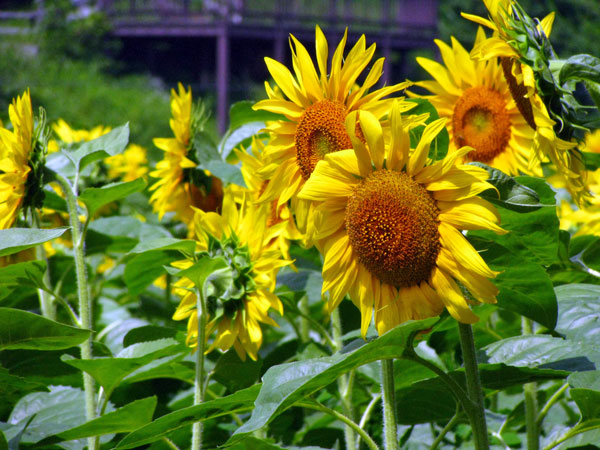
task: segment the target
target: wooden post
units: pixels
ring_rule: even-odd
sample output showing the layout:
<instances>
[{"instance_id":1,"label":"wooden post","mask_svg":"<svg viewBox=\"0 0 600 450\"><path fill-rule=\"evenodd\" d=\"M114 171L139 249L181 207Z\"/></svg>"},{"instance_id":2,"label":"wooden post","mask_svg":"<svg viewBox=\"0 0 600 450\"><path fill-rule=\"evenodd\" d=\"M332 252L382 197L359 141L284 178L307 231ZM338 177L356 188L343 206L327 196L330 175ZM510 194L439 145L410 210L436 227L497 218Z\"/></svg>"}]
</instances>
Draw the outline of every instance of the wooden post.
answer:
<instances>
[{"instance_id":1,"label":"wooden post","mask_svg":"<svg viewBox=\"0 0 600 450\"><path fill-rule=\"evenodd\" d=\"M217 99L217 123L219 132L223 134L227 128L228 102L229 64L229 39L227 23L223 22L220 27L217 37L216 56L216 77Z\"/></svg>"}]
</instances>

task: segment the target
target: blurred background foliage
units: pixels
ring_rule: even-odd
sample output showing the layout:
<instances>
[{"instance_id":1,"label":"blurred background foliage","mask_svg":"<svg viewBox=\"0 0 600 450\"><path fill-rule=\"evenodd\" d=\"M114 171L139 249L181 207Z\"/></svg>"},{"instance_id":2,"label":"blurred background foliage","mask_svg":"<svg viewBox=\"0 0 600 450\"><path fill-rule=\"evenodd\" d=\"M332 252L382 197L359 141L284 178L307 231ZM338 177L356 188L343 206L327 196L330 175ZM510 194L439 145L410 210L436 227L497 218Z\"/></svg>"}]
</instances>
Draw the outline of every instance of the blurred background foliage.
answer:
<instances>
[{"instance_id":1,"label":"blurred background foliage","mask_svg":"<svg viewBox=\"0 0 600 450\"><path fill-rule=\"evenodd\" d=\"M45 0L43 4L47 13L30 32L3 36L0 42L0 102L5 105L29 86L35 106L44 105L51 122L62 118L76 128L91 128L100 124L114 127L130 121L131 141L149 148L152 158L160 154L152 146L152 137L168 136L169 90L179 81L192 86L195 97L202 96L209 107L214 104L214 69L201 74L191 55L203 51L191 43L182 48L181 41L162 42L157 40L149 44L155 49L139 51L137 59L130 51L124 53L122 41L110 35L110 22L100 13L94 12L78 15L78 3L71 0ZM564 58L577 53L597 53L600 36L600 9L596 0L522 0L521 3L532 16L542 17L552 10L557 12L552 38L555 50ZM444 0L438 2L438 37L446 42L454 35L467 48L471 48L477 25L459 17L461 11L486 16L482 0ZM256 100L265 95L262 83L268 75L261 57L256 57L260 50L249 52L257 65L252 68L240 60L232 63L230 90L231 102L243 99ZM393 72L393 79L427 79L427 75L415 62L415 56L435 57L433 43L424 41L423 48L404 53L392 52L390 62L401 69ZM0 3L0 10L36 9L36 0L7 0ZM146 58L149 51L158 55L153 67L148 67ZM7 108L0 108L0 120L6 121ZM212 134L217 134L213 119L207 128ZM268 45L264 50L266 56L271 49Z\"/></svg>"}]
</instances>

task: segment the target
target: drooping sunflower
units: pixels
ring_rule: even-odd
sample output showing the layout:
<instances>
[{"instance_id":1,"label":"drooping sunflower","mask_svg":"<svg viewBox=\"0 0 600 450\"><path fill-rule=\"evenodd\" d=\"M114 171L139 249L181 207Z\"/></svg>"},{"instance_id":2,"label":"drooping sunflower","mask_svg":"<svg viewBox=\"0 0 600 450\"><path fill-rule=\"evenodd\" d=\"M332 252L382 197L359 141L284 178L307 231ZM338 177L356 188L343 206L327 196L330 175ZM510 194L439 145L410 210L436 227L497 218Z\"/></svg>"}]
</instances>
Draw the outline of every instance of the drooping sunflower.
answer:
<instances>
[{"instance_id":1,"label":"drooping sunflower","mask_svg":"<svg viewBox=\"0 0 600 450\"><path fill-rule=\"evenodd\" d=\"M227 255L235 275L234 285L238 288L227 298L208 298L208 320L206 332L207 340L215 333L207 352L218 348L224 352L233 346L240 358L245 361L246 353L255 361L263 338L261 324L278 325L268 314L271 309L283 314L283 305L277 296L273 293L279 268L288 265L290 261L281 259L281 252L269 244L271 234L261 211L248 195L243 198L239 207L230 189L226 189L221 214L195 209L194 226L197 242L197 250L213 257ZM198 322L195 293L189 291L194 283L184 278L176 283L176 291L182 299L173 317L174 321L188 319L187 343L192 347L196 346ZM191 265L190 260L176 265L182 269Z\"/></svg>"},{"instance_id":2,"label":"drooping sunflower","mask_svg":"<svg viewBox=\"0 0 600 450\"><path fill-rule=\"evenodd\" d=\"M276 167L275 165L267 166L264 160L264 142L256 137L252 137L252 146L248 149L243 148L234 150L241 163L241 171L247 188L236 189L236 198L240 200L246 197L246 192L249 192L252 199L255 203L260 203L260 198L266 189ZM290 240L301 240L303 236L297 228L293 216L286 202L278 206L278 198L267 202L263 202L260 207L265 209L265 215L267 223L267 229L277 234L271 236L269 245L279 248L284 259L290 259ZM282 227L273 226L281 223L285 225Z\"/></svg>"},{"instance_id":3,"label":"drooping sunflower","mask_svg":"<svg viewBox=\"0 0 600 450\"><path fill-rule=\"evenodd\" d=\"M154 138L154 145L165 152L164 158L156 164L156 169L149 174L159 180L149 188L153 192L150 198L154 211L158 213L160 220L168 212L175 212L177 217L189 227L193 222L194 213L193 206L208 211L215 211L220 207L221 199L223 194L221 181L215 177L203 176L204 180L208 186L197 186L191 179L197 163L193 161L191 152L192 146L194 119L191 88L186 91L183 85L179 82L177 91L171 89L171 107L172 117L170 121L170 126L174 134L174 138Z\"/></svg>"},{"instance_id":4,"label":"drooping sunflower","mask_svg":"<svg viewBox=\"0 0 600 450\"><path fill-rule=\"evenodd\" d=\"M108 174L109 178L120 179L125 182L131 181L146 176L148 169L148 162L145 148L135 144L129 144L122 154L118 154L105 159L105 162L108 166Z\"/></svg>"},{"instance_id":5,"label":"drooping sunflower","mask_svg":"<svg viewBox=\"0 0 600 450\"><path fill-rule=\"evenodd\" d=\"M489 12L489 20L478 16L462 13L463 17L492 29L494 33L492 37L486 39L475 45L471 53L472 57L479 60L498 58L515 103L531 128L535 131L533 143L536 158L531 162L548 158L555 167L559 175L563 177L566 186L576 203L581 205L589 196L586 188L583 162L581 156L575 149L577 143L559 138L555 131L556 121L552 119L539 89L539 83L544 84L546 90L554 91L563 89L556 87L553 80L550 84L545 78L553 79L548 55L554 53L548 39L551 33L555 13L550 13L536 25L531 25L529 30L522 20L526 15L516 0L483 0ZM513 16L515 9L519 9L521 17L517 19ZM515 25L521 25L523 29L516 30ZM529 24L535 23L527 16Z\"/></svg>"},{"instance_id":6,"label":"drooping sunflower","mask_svg":"<svg viewBox=\"0 0 600 450\"><path fill-rule=\"evenodd\" d=\"M521 113L511 95L510 90L496 58L480 61L471 59L468 53L456 39L452 37L452 47L439 40L435 41L440 50L445 66L429 59L418 57L417 61L435 80L414 83L434 94L425 96L436 108L440 116L448 119L451 151L464 146L469 146L476 149L466 155L466 160L482 162L511 175L518 175L520 172L542 177L540 162L536 158L532 147L535 133ZM475 42L476 46L486 38L482 28L479 28Z\"/></svg>"},{"instance_id":7,"label":"drooping sunflower","mask_svg":"<svg viewBox=\"0 0 600 450\"><path fill-rule=\"evenodd\" d=\"M22 96L15 98L9 108L9 117L13 127L12 131L0 127L0 229L10 228L15 221L27 195L29 195L28 186L34 187L35 183L28 183L28 178L33 170L30 164L35 144L34 139L34 123L30 93L28 89Z\"/></svg>"},{"instance_id":8,"label":"drooping sunflower","mask_svg":"<svg viewBox=\"0 0 600 450\"><path fill-rule=\"evenodd\" d=\"M361 331L365 336L374 312L375 326L380 334L405 321L438 315L445 307L454 318L464 323L474 323L477 319L455 280L459 281L478 302L494 303L498 290L489 280L496 275L459 230L487 229L502 233L495 207L476 195L492 186L487 182L488 174L481 168L456 162L473 149L464 146L431 165L426 163L432 139L443 129L446 119L438 119L426 127L416 148L410 149L410 130L403 126L399 110L395 105L391 113L391 142L385 143L381 126L375 115L368 112L353 113L346 122L348 132L352 138L353 148L324 156L298 196L318 203L315 212L317 245L324 257L323 272L323 292L329 291L328 309L333 310L347 293L359 308L362 316ZM357 117L366 145L353 134Z\"/></svg>"},{"instance_id":9,"label":"drooping sunflower","mask_svg":"<svg viewBox=\"0 0 600 450\"><path fill-rule=\"evenodd\" d=\"M344 58L344 51L347 40L347 29L328 66L328 43L321 29L317 25L315 32L317 70L306 48L291 34L290 43L294 75L281 63L270 58L265 58L266 65L279 90L273 89L267 81L265 87L269 98L254 105L254 109L268 111L284 115L286 120L279 120L266 124L271 139L265 150L265 162L278 166L261 198L264 202L275 200L281 205L296 197L304 184L310 177L318 161L328 154L350 148L351 143L344 124L349 114L359 110L369 111L379 119L388 114L392 99L384 98L405 88L410 83L399 83L369 92L382 76L384 58L379 58L372 66L362 85L357 85L357 81L371 61L375 51L375 43L366 49L366 38L362 36ZM310 209L301 204L295 211L297 221L304 229ZM404 101L401 106L406 110L416 105Z\"/></svg>"}]
</instances>

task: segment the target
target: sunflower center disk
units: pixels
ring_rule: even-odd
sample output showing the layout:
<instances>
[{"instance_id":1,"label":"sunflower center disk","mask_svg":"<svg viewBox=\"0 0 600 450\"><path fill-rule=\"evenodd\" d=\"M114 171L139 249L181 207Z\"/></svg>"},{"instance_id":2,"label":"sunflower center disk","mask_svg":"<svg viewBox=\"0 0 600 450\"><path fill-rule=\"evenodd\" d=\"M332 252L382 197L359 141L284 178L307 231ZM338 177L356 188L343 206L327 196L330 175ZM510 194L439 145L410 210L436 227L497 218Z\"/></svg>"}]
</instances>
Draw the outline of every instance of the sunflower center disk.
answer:
<instances>
[{"instance_id":1,"label":"sunflower center disk","mask_svg":"<svg viewBox=\"0 0 600 450\"><path fill-rule=\"evenodd\" d=\"M506 110L506 103L499 92L484 86L480 86L467 89L456 103L452 119L455 143L458 147L467 146L472 146L476 150L469 154L469 158L475 161L489 162L505 150L509 142L511 134L511 125L510 118Z\"/></svg>"},{"instance_id":2,"label":"sunflower center disk","mask_svg":"<svg viewBox=\"0 0 600 450\"><path fill-rule=\"evenodd\" d=\"M345 127L346 111L344 105L339 102L328 100L322 100L306 108L306 109L298 124L295 137L298 165L305 180L309 178L319 160L323 159L326 154L336 151L353 148Z\"/></svg>"},{"instance_id":3,"label":"sunflower center disk","mask_svg":"<svg viewBox=\"0 0 600 450\"><path fill-rule=\"evenodd\" d=\"M441 247L438 229L438 218L439 210L431 196L424 188L403 172L384 170L374 171L356 187L347 204L345 221L350 243L360 262L373 274L383 282L399 287L407 287L419 284L430 277Z\"/></svg>"}]
</instances>

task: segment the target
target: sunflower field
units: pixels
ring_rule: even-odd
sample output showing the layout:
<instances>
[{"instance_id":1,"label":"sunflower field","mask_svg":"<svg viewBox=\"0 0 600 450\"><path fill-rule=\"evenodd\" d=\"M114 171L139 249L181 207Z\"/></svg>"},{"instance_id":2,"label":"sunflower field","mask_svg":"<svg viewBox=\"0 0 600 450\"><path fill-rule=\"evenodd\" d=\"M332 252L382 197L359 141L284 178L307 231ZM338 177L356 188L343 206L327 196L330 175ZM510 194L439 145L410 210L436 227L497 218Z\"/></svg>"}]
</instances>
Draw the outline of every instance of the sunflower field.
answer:
<instances>
[{"instance_id":1,"label":"sunflower field","mask_svg":"<svg viewBox=\"0 0 600 450\"><path fill-rule=\"evenodd\" d=\"M456 39L435 40L441 59L416 58L429 77L380 85L385 58L374 59L375 47L367 36L330 42L316 25L314 51L290 34L291 65L264 57L271 79L264 82L265 100L233 103L227 132L216 140L209 127L208 106L181 83L171 89L169 135L156 135L152 143L163 158L154 163L147 149L130 141L130 125L78 129L64 120L48 121L45 109L33 110L36 91L27 89L5 106L9 119L0 125L0 450L36 449L97 450L304 449L373 450L420 449L600 449L600 196L600 58L586 53L558 56L551 43L555 13L533 19L516 0L484 0L488 15L461 14L472 27L474 46L468 49Z\"/></svg>"}]
</instances>

